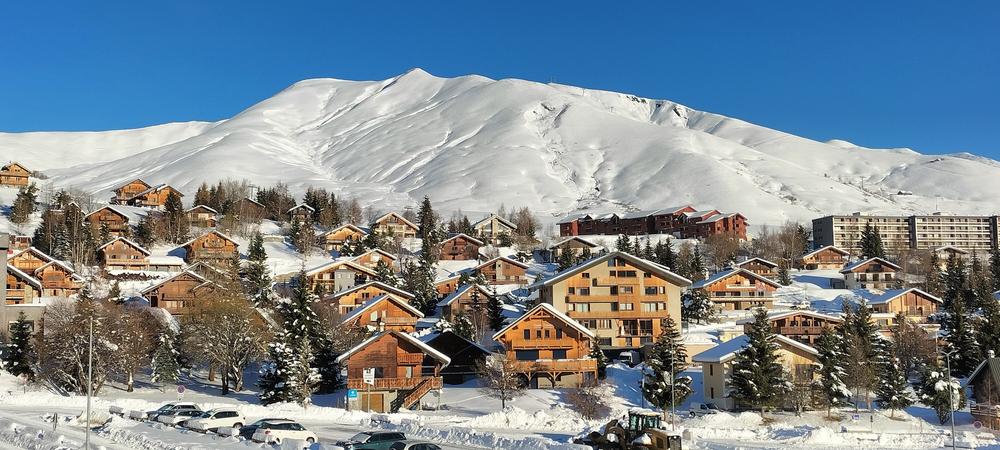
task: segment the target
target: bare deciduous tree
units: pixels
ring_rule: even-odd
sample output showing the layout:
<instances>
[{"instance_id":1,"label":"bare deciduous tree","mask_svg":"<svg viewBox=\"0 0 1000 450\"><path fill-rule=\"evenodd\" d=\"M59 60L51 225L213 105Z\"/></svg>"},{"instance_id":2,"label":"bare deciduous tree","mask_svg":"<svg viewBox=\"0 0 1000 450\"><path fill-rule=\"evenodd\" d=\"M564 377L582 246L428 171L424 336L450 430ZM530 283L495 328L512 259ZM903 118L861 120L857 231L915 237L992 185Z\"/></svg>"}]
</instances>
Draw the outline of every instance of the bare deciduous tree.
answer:
<instances>
[{"instance_id":1,"label":"bare deciduous tree","mask_svg":"<svg viewBox=\"0 0 1000 450\"><path fill-rule=\"evenodd\" d=\"M486 396L500 400L502 408L506 408L506 403L522 395L526 389L522 377L518 371L517 363L512 356L501 354L494 354L476 362L477 372L482 384L481 390Z\"/></svg>"},{"instance_id":2,"label":"bare deciduous tree","mask_svg":"<svg viewBox=\"0 0 1000 450\"><path fill-rule=\"evenodd\" d=\"M114 305L108 305L107 309L108 319L108 340L116 349L113 355L113 371L123 376L127 392L134 392L134 374L149 362L154 345L156 333L159 327L147 309L134 307Z\"/></svg>"},{"instance_id":3,"label":"bare deciduous tree","mask_svg":"<svg viewBox=\"0 0 1000 450\"><path fill-rule=\"evenodd\" d=\"M244 371L249 364L264 354L270 333L261 315L242 294L238 286L229 286L216 289L196 301L198 305L193 312L187 317L184 325L187 338L185 343L191 354L195 355L208 365L220 368L222 377L222 395L228 394L231 386L235 391L243 390Z\"/></svg>"}]
</instances>

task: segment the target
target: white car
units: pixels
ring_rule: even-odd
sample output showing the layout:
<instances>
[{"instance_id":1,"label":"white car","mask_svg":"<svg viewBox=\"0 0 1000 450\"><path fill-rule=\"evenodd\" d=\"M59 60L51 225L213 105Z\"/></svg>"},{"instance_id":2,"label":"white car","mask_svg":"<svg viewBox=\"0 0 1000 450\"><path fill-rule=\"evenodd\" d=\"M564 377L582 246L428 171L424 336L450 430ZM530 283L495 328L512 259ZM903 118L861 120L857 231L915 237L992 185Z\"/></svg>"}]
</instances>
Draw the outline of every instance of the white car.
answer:
<instances>
[{"instance_id":1,"label":"white car","mask_svg":"<svg viewBox=\"0 0 1000 450\"><path fill-rule=\"evenodd\" d=\"M720 413L720 409L713 403L692 403L688 412L688 416L692 417L715 414Z\"/></svg>"},{"instance_id":2,"label":"white car","mask_svg":"<svg viewBox=\"0 0 1000 450\"><path fill-rule=\"evenodd\" d=\"M246 419L235 408L217 408L204 412L200 415L187 421L186 427L192 430L200 432L216 431L220 428L240 428L246 423Z\"/></svg>"},{"instance_id":3,"label":"white car","mask_svg":"<svg viewBox=\"0 0 1000 450\"><path fill-rule=\"evenodd\" d=\"M400 441L396 442L389 447L390 450L441 450L441 447L435 444L427 442L415 441Z\"/></svg>"},{"instance_id":4,"label":"white car","mask_svg":"<svg viewBox=\"0 0 1000 450\"><path fill-rule=\"evenodd\" d=\"M284 419L266 421L260 424L252 436L253 442L273 443L280 444L283 440L292 439L303 441L310 445L317 441L317 436L295 421Z\"/></svg>"},{"instance_id":5,"label":"white car","mask_svg":"<svg viewBox=\"0 0 1000 450\"><path fill-rule=\"evenodd\" d=\"M138 411L132 411L129 417L141 420L146 419L152 421L156 421L159 415L171 415L178 411L188 411L193 410L201 412L201 409L196 404L187 402L171 402L165 404L156 410L146 412Z\"/></svg>"},{"instance_id":6,"label":"white car","mask_svg":"<svg viewBox=\"0 0 1000 450\"><path fill-rule=\"evenodd\" d=\"M198 409L186 409L171 412L166 414L161 414L156 417L156 421L162 423L173 426L185 426L185 422L195 417L199 416L204 413Z\"/></svg>"}]
</instances>

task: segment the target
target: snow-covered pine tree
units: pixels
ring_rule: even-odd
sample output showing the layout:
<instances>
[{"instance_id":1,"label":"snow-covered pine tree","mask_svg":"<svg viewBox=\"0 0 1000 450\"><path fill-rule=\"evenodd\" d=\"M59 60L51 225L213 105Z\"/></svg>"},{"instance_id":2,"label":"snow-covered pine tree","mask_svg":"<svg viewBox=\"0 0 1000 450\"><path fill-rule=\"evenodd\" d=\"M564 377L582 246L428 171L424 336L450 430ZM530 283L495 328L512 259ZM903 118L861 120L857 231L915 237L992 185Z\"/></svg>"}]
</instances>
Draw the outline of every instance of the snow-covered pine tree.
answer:
<instances>
[{"instance_id":1,"label":"snow-covered pine tree","mask_svg":"<svg viewBox=\"0 0 1000 450\"><path fill-rule=\"evenodd\" d=\"M883 243L877 226L872 226L870 223L866 224L861 236L859 243L861 254L863 258L872 258L874 257L885 258L886 256Z\"/></svg>"},{"instance_id":2,"label":"snow-covered pine tree","mask_svg":"<svg viewBox=\"0 0 1000 450\"><path fill-rule=\"evenodd\" d=\"M38 362L38 358L32 340L32 325L26 318L24 312L20 312L16 321L10 323L9 336L9 341L0 354L0 368L15 376L23 376L30 380L35 380L35 368Z\"/></svg>"},{"instance_id":3,"label":"snow-covered pine tree","mask_svg":"<svg viewBox=\"0 0 1000 450\"><path fill-rule=\"evenodd\" d=\"M642 254L642 258L652 261L655 257L655 253L651 244L651 240L647 237L645 240L645 244L643 248Z\"/></svg>"},{"instance_id":4,"label":"snow-covered pine tree","mask_svg":"<svg viewBox=\"0 0 1000 450\"><path fill-rule=\"evenodd\" d=\"M879 359L879 342L882 338L875 323L872 318L872 310L866 302L862 301L855 310L845 303L845 307L848 311L844 316L842 336L844 340L846 375L844 379L846 385L857 394L863 393L866 405L871 408L871 393L876 388L878 380L877 373L877 366L871 363Z\"/></svg>"},{"instance_id":5,"label":"snow-covered pine tree","mask_svg":"<svg viewBox=\"0 0 1000 450\"><path fill-rule=\"evenodd\" d=\"M643 388L643 395L652 404L662 409L665 413L673 406L681 405L692 392L690 377L682 374L687 369L686 356L686 350L676 323L669 315L662 323L662 331L660 335L651 347L646 360L646 365L652 373L645 375L645 382Z\"/></svg>"},{"instance_id":6,"label":"snow-covered pine tree","mask_svg":"<svg viewBox=\"0 0 1000 450\"><path fill-rule=\"evenodd\" d=\"M792 280L790 276L789 271L783 263L779 268L777 273L778 277L778 283L784 286L789 286L792 284Z\"/></svg>"},{"instance_id":7,"label":"snow-covered pine tree","mask_svg":"<svg viewBox=\"0 0 1000 450\"><path fill-rule=\"evenodd\" d=\"M989 355L991 351L995 354L1000 354L1000 306L995 301L982 308L981 317L976 328L976 339L980 347L980 351L982 355Z\"/></svg>"},{"instance_id":8,"label":"snow-covered pine tree","mask_svg":"<svg viewBox=\"0 0 1000 450\"><path fill-rule=\"evenodd\" d=\"M754 311L754 319L746 334L748 339L747 344L737 355L732 364L731 387L730 396L742 405L760 409L762 416L768 407L774 406L792 388L776 352L778 345L774 342L775 337L765 309L761 308Z\"/></svg>"},{"instance_id":9,"label":"snow-covered pine tree","mask_svg":"<svg viewBox=\"0 0 1000 450\"><path fill-rule=\"evenodd\" d=\"M434 313L438 299L438 293L434 285L434 272L433 264L422 256L416 265L410 265L408 269L406 287L408 291L415 295L411 303L416 308L426 315L429 315Z\"/></svg>"},{"instance_id":10,"label":"snow-covered pine tree","mask_svg":"<svg viewBox=\"0 0 1000 450\"><path fill-rule=\"evenodd\" d=\"M605 379L606 377L608 363L608 359L602 350L597 340L592 340L591 345L591 350L588 357L595 359L597 363L597 371L598 379Z\"/></svg>"},{"instance_id":11,"label":"snow-covered pine tree","mask_svg":"<svg viewBox=\"0 0 1000 450\"><path fill-rule=\"evenodd\" d=\"M640 243L638 235L637 234L634 238L632 246L631 246L633 251L632 253L633 255L641 258L642 256L642 247Z\"/></svg>"},{"instance_id":12,"label":"snow-covered pine tree","mask_svg":"<svg viewBox=\"0 0 1000 450\"><path fill-rule=\"evenodd\" d=\"M312 347L308 339L299 339L293 348L293 354L285 378L287 385L285 391L289 396L288 400L293 401L303 407L307 407L311 403L311 396L317 389L321 380L320 372L314 367L315 364Z\"/></svg>"},{"instance_id":13,"label":"snow-covered pine tree","mask_svg":"<svg viewBox=\"0 0 1000 450\"><path fill-rule=\"evenodd\" d=\"M1000 247L996 246L993 246L990 253L989 266L990 278L993 284L991 289L995 292L1000 290Z\"/></svg>"},{"instance_id":14,"label":"snow-covered pine tree","mask_svg":"<svg viewBox=\"0 0 1000 450\"><path fill-rule=\"evenodd\" d=\"M289 368L293 361L292 351L286 347L283 332L268 345L268 359L261 364L257 383L258 391L258 397L262 405L289 401L292 396L289 390Z\"/></svg>"},{"instance_id":15,"label":"snow-covered pine tree","mask_svg":"<svg viewBox=\"0 0 1000 450\"><path fill-rule=\"evenodd\" d=\"M952 378L948 379L944 370L939 367L929 366L922 372L919 384L919 399L922 404L934 409L941 424L945 424L950 420L951 412L965 407L967 400L965 392L958 379Z\"/></svg>"},{"instance_id":16,"label":"snow-covered pine tree","mask_svg":"<svg viewBox=\"0 0 1000 450\"><path fill-rule=\"evenodd\" d=\"M942 328L945 333L946 348L955 352L951 358L951 367L954 375L960 377L968 376L982 360L982 355L979 344L976 338L977 319L968 313L964 300L959 299L950 303L950 307L945 312L945 317L942 324Z\"/></svg>"},{"instance_id":17,"label":"snow-covered pine tree","mask_svg":"<svg viewBox=\"0 0 1000 450\"><path fill-rule=\"evenodd\" d=\"M569 251L564 250L559 253L557 260L558 268L557 270L561 272L575 265L576 261L575 255Z\"/></svg>"},{"instance_id":18,"label":"snow-covered pine tree","mask_svg":"<svg viewBox=\"0 0 1000 450\"><path fill-rule=\"evenodd\" d=\"M247 294L256 306L261 307L271 307L273 304L272 287L272 281L270 277L266 263L267 256L263 244L263 239L260 233L256 231L252 235L248 253L248 261L245 272L245 279L247 286Z\"/></svg>"},{"instance_id":19,"label":"snow-covered pine tree","mask_svg":"<svg viewBox=\"0 0 1000 450\"><path fill-rule=\"evenodd\" d=\"M631 242L626 235L623 234L618 236L616 243L616 250L620 252L628 253L632 253L633 251Z\"/></svg>"},{"instance_id":20,"label":"snow-covered pine tree","mask_svg":"<svg viewBox=\"0 0 1000 450\"><path fill-rule=\"evenodd\" d=\"M37 187L34 182L29 185L19 188L12 206L9 218L11 223L19 226L27 223L30 219L32 214L36 211Z\"/></svg>"},{"instance_id":21,"label":"snow-covered pine tree","mask_svg":"<svg viewBox=\"0 0 1000 450\"><path fill-rule=\"evenodd\" d=\"M972 300L969 304L971 308L985 308L994 306L998 301L993 295L992 283L987 269L979 258L977 252L973 251L971 262L969 267L967 295L971 295Z\"/></svg>"},{"instance_id":22,"label":"snow-covered pine tree","mask_svg":"<svg viewBox=\"0 0 1000 450\"><path fill-rule=\"evenodd\" d=\"M504 321L503 311L504 303L501 299L502 296L494 294L489 297L487 307L487 317L490 328L497 331L503 327Z\"/></svg>"},{"instance_id":23,"label":"snow-covered pine tree","mask_svg":"<svg viewBox=\"0 0 1000 450\"><path fill-rule=\"evenodd\" d=\"M704 323L712 320L716 313L715 304L704 290L698 289L689 290L682 295L682 317L689 321L696 323Z\"/></svg>"},{"instance_id":24,"label":"snow-covered pine tree","mask_svg":"<svg viewBox=\"0 0 1000 450\"><path fill-rule=\"evenodd\" d=\"M875 391L875 399L881 408L890 410L890 417L894 417L895 411L905 409L915 402L908 392L909 384L899 360L894 356L893 345L891 341L882 338L880 342L878 369L878 384Z\"/></svg>"},{"instance_id":25,"label":"snow-covered pine tree","mask_svg":"<svg viewBox=\"0 0 1000 450\"><path fill-rule=\"evenodd\" d=\"M947 310L951 309L953 303L965 300L965 289L967 288L966 267L964 260L952 252L948 258L945 271L942 275L942 279L944 286L943 309Z\"/></svg>"},{"instance_id":26,"label":"snow-covered pine tree","mask_svg":"<svg viewBox=\"0 0 1000 450\"><path fill-rule=\"evenodd\" d=\"M151 381L154 383L176 383L179 379L181 366L179 361L180 357L180 353L178 349L176 332L166 327L158 337L156 350L155 350L151 360Z\"/></svg>"},{"instance_id":27,"label":"snow-covered pine tree","mask_svg":"<svg viewBox=\"0 0 1000 450\"><path fill-rule=\"evenodd\" d=\"M383 259L381 259L376 263L375 272L375 281L377 281L393 287L399 287L400 281L390 264Z\"/></svg>"},{"instance_id":28,"label":"snow-covered pine tree","mask_svg":"<svg viewBox=\"0 0 1000 450\"><path fill-rule=\"evenodd\" d=\"M827 407L827 418L831 418L831 408L848 403L851 393L843 381L845 374L844 363L843 338L831 329L825 328L817 339L815 347L818 353L817 360L817 369L818 377L816 381L819 403Z\"/></svg>"},{"instance_id":29,"label":"snow-covered pine tree","mask_svg":"<svg viewBox=\"0 0 1000 450\"><path fill-rule=\"evenodd\" d=\"M455 315L451 324L452 328L451 328L454 333L472 342L476 342L476 330L470 319L466 316L464 312L460 311L455 314Z\"/></svg>"}]
</instances>

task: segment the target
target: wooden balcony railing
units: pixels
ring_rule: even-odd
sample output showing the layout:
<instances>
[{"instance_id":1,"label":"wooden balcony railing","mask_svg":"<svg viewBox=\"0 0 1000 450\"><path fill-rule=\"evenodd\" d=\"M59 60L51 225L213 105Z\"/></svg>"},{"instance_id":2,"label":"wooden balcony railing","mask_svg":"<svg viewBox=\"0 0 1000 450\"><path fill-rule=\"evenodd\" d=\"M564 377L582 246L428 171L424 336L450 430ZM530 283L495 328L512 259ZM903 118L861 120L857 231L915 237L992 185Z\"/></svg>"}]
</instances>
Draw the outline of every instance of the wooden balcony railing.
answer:
<instances>
[{"instance_id":1,"label":"wooden balcony railing","mask_svg":"<svg viewBox=\"0 0 1000 450\"><path fill-rule=\"evenodd\" d=\"M563 348L569 348L574 345L574 341L570 340L549 338L550 339L536 339L533 337L530 339L518 339L516 344L511 344L511 348L515 350L527 349L550 348L560 349Z\"/></svg>"},{"instance_id":2,"label":"wooden balcony railing","mask_svg":"<svg viewBox=\"0 0 1000 450\"><path fill-rule=\"evenodd\" d=\"M516 365L520 371L527 372L549 371L550 372L575 372L596 371L597 367L597 362L593 359L577 359L555 360L540 360L530 361L516 361Z\"/></svg>"},{"instance_id":3,"label":"wooden balcony railing","mask_svg":"<svg viewBox=\"0 0 1000 450\"><path fill-rule=\"evenodd\" d=\"M775 329L776 333L787 336L790 335L820 335L826 327L820 326L782 326Z\"/></svg>"},{"instance_id":4,"label":"wooden balcony railing","mask_svg":"<svg viewBox=\"0 0 1000 450\"><path fill-rule=\"evenodd\" d=\"M441 389L443 382L442 377L414 377L412 378L376 378L373 385L365 384L361 378L356 378L348 379L347 385L349 389L354 389L363 390L367 389L376 390L396 390L413 389L426 379L430 379L430 389Z\"/></svg>"},{"instance_id":5,"label":"wooden balcony railing","mask_svg":"<svg viewBox=\"0 0 1000 450\"><path fill-rule=\"evenodd\" d=\"M1000 418L1000 405L996 405L985 403L975 403L970 406L970 411L973 416L984 417Z\"/></svg>"},{"instance_id":6,"label":"wooden balcony railing","mask_svg":"<svg viewBox=\"0 0 1000 450\"><path fill-rule=\"evenodd\" d=\"M397 364L406 365L411 365L415 364L418 365L423 362L424 356L422 353L409 353L397 355Z\"/></svg>"}]
</instances>

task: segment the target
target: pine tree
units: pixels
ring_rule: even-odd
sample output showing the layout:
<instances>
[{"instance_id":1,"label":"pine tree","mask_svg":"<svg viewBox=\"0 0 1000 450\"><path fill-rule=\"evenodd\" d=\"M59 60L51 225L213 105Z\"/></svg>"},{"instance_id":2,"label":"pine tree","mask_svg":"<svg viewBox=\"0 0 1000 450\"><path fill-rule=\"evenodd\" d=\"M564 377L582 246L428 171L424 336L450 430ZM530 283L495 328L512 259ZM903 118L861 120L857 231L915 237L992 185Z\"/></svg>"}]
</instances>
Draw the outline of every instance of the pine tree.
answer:
<instances>
[{"instance_id":1,"label":"pine tree","mask_svg":"<svg viewBox=\"0 0 1000 450\"><path fill-rule=\"evenodd\" d=\"M381 259L376 263L374 280L393 287L399 287L400 281L396 275L391 265L383 259Z\"/></svg>"},{"instance_id":2,"label":"pine tree","mask_svg":"<svg viewBox=\"0 0 1000 450\"><path fill-rule=\"evenodd\" d=\"M840 330L845 350L845 360L846 375L844 379L846 385L856 393L864 393L866 406L871 407L871 394L877 385L877 369L872 362L877 361L880 357L879 353L881 336L875 323L872 318L872 310L866 302L862 302L856 309L852 309L849 304L845 304L845 312Z\"/></svg>"},{"instance_id":3,"label":"pine tree","mask_svg":"<svg viewBox=\"0 0 1000 450\"><path fill-rule=\"evenodd\" d=\"M406 276L406 289L415 296L411 304L425 314L429 315L434 313L438 299L438 293L434 285L434 270L432 265L425 259L421 258L416 265L408 264Z\"/></svg>"},{"instance_id":4,"label":"pine tree","mask_svg":"<svg viewBox=\"0 0 1000 450\"><path fill-rule=\"evenodd\" d=\"M908 391L909 384L899 360L893 355L892 344L889 340L881 340L883 347L880 352L881 357L878 366L879 378L875 393L877 402L881 408L890 410L890 417L894 417L895 411L907 408L914 402Z\"/></svg>"},{"instance_id":5,"label":"pine tree","mask_svg":"<svg viewBox=\"0 0 1000 450\"><path fill-rule=\"evenodd\" d=\"M755 311L754 320L747 332L747 345L740 350L732 364L731 389L730 396L747 406L759 408L762 415L768 407L774 406L778 400L792 389L776 352L778 348L772 327L768 319L766 310L762 308Z\"/></svg>"},{"instance_id":6,"label":"pine tree","mask_svg":"<svg viewBox=\"0 0 1000 450\"><path fill-rule=\"evenodd\" d=\"M108 296L109 300L113 301L117 301L121 300L121 290L118 280L113 281L109 290Z\"/></svg>"},{"instance_id":7,"label":"pine tree","mask_svg":"<svg viewBox=\"0 0 1000 450\"><path fill-rule=\"evenodd\" d=\"M152 216L145 216L137 225L134 237L137 243L147 248L155 244L154 224L152 222Z\"/></svg>"},{"instance_id":8,"label":"pine tree","mask_svg":"<svg viewBox=\"0 0 1000 450\"><path fill-rule=\"evenodd\" d=\"M558 271L563 271L567 269L576 265L576 258L572 252L564 249L565 250L561 250L557 259L558 267Z\"/></svg>"},{"instance_id":9,"label":"pine tree","mask_svg":"<svg viewBox=\"0 0 1000 450\"><path fill-rule=\"evenodd\" d=\"M475 333L476 335L475 328L471 321L465 313L461 311L456 313L452 322L452 330L455 334L473 342L476 342Z\"/></svg>"},{"instance_id":10,"label":"pine tree","mask_svg":"<svg viewBox=\"0 0 1000 450\"><path fill-rule=\"evenodd\" d=\"M619 236L616 242L616 251L633 254L633 250L631 242L625 234Z\"/></svg>"},{"instance_id":11,"label":"pine tree","mask_svg":"<svg viewBox=\"0 0 1000 450\"><path fill-rule=\"evenodd\" d=\"M0 354L0 367L12 375L20 377L25 377L29 380L35 380L35 370L38 360L32 340L32 325L26 318L24 312L20 312L16 321L10 324L9 335L9 342Z\"/></svg>"},{"instance_id":12,"label":"pine tree","mask_svg":"<svg viewBox=\"0 0 1000 450\"><path fill-rule=\"evenodd\" d=\"M864 229L858 246L860 247L862 257L866 259L875 257L886 258L886 255L882 240L877 226L872 226L871 223L867 223Z\"/></svg>"},{"instance_id":13,"label":"pine tree","mask_svg":"<svg viewBox=\"0 0 1000 450\"><path fill-rule=\"evenodd\" d=\"M676 324L669 315L663 322L661 334L653 344L646 359L646 364L652 373L645 376L645 382L643 388L643 395L651 404L660 408L665 412L672 406L681 405L692 392L690 377L682 374L687 369L686 356L686 350Z\"/></svg>"},{"instance_id":14,"label":"pine tree","mask_svg":"<svg viewBox=\"0 0 1000 450\"><path fill-rule=\"evenodd\" d=\"M943 296L942 277L940 269L940 262L937 252L930 251L924 274L924 279L922 285L922 290L936 296Z\"/></svg>"},{"instance_id":15,"label":"pine tree","mask_svg":"<svg viewBox=\"0 0 1000 450\"><path fill-rule=\"evenodd\" d=\"M975 319L968 313L964 301L960 299L951 303L950 308L945 310L945 318L942 324L942 328L945 333L946 348L955 352L951 358L951 367L954 375L961 377L968 376L982 360L979 344L976 339L976 328Z\"/></svg>"},{"instance_id":16,"label":"pine tree","mask_svg":"<svg viewBox=\"0 0 1000 450\"><path fill-rule=\"evenodd\" d=\"M847 403L851 393L843 381L845 377L843 343L841 336L830 329L826 327L816 341L818 378L816 382L818 390L820 403L827 407L827 417L830 418L832 407L839 406Z\"/></svg>"},{"instance_id":17,"label":"pine tree","mask_svg":"<svg viewBox=\"0 0 1000 450\"><path fill-rule=\"evenodd\" d=\"M947 310L951 308L953 304L960 301L964 301L964 292L967 286L966 271L965 261L952 252L948 258L945 271L942 276L944 287L943 308Z\"/></svg>"},{"instance_id":18,"label":"pine tree","mask_svg":"<svg viewBox=\"0 0 1000 450\"><path fill-rule=\"evenodd\" d=\"M940 367L928 367L923 371L919 385L919 399L921 403L934 409L942 425L949 421L952 411L964 408L967 402L965 391L958 380L954 378L949 379Z\"/></svg>"},{"instance_id":19,"label":"pine tree","mask_svg":"<svg viewBox=\"0 0 1000 450\"><path fill-rule=\"evenodd\" d=\"M701 254L700 246L694 246L690 264L689 272L691 276L691 281L700 281L705 279L705 267L703 258Z\"/></svg>"},{"instance_id":20,"label":"pine tree","mask_svg":"<svg viewBox=\"0 0 1000 450\"><path fill-rule=\"evenodd\" d=\"M176 333L168 328L159 334L157 347L152 357L151 364L152 373L151 378L152 383L175 383L179 380L180 374L180 353L178 349L178 342Z\"/></svg>"},{"instance_id":21,"label":"pine tree","mask_svg":"<svg viewBox=\"0 0 1000 450\"><path fill-rule=\"evenodd\" d=\"M591 349L589 357L596 361L598 379L605 379L606 377L608 363L608 359L602 350L599 344L596 340L592 340L591 345Z\"/></svg>"},{"instance_id":22,"label":"pine tree","mask_svg":"<svg viewBox=\"0 0 1000 450\"><path fill-rule=\"evenodd\" d=\"M196 192L194 199L194 205L204 205L209 207L213 207L207 183L203 182L199 187Z\"/></svg>"},{"instance_id":23,"label":"pine tree","mask_svg":"<svg viewBox=\"0 0 1000 450\"><path fill-rule=\"evenodd\" d=\"M693 289L686 292L682 295L682 317L689 321L696 323L704 323L712 320L716 313L715 304L704 290L698 289Z\"/></svg>"},{"instance_id":24,"label":"pine tree","mask_svg":"<svg viewBox=\"0 0 1000 450\"><path fill-rule=\"evenodd\" d=\"M321 378L320 373L314 366L315 362L312 348L308 339L299 339L293 349L294 356L290 362L285 379L287 383L286 390L290 401L293 401L301 406L306 407L311 403L311 396L319 387Z\"/></svg>"},{"instance_id":25,"label":"pine tree","mask_svg":"<svg viewBox=\"0 0 1000 450\"><path fill-rule=\"evenodd\" d=\"M642 258L652 261L655 257L655 254L649 238L647 238L642 252Z\"/></svg>"},{"instance_id":26,"label":"pine tree","mask_svg":"<svg viewBox=\"0 0 1000 450\"><path fill-rule=\"evenodd\" d=\"M672 239L668 237L665 242L663 241L658 242L657 247L655 251L656 255L656 262L673 270L677 270L677 256L673 248Z\"/></svg>"},{"instance_id":27,"label":"pine tree","mask_svg":"<svg viewBox=\"0 0 1000 450\"><path fill-rule=\"evenodd\" d=\"M503 327L504 321L503 310L504 304L499 295L494 294L489 297L486 312L489 325L492 330L499 330Z\"/></svg>"},{"instance_id":28,"label":"pine tree","mask_svg":"<svg viewBox=\"0 0 1000 450\"><path fill-rule=\"evenodd\" d=\"M189 223L186 216L182 202L178 194L173 192L169 194L164 206L165 213L164 218L166 222L167 234L167 239L172 243L182 243L187 239L189 231Z\"/></svg>"},{"instance_id":29,"label":"pine tree","mask_svg":"<svg viewBox=\"0 0 1000 450\"><path fill-rule=\"evenodd\" d=\"M246 283L248 296L257 307L268 307L272 305L272 291L271 287L272 283L266 262L267 256L263 244L263 239L260 233L255 231L251 238L248 253L248 261L244 275L244 279Z\"/></svg>"},{"instance_id":30,"label":"pine tree","mask_svg":"<svg viewBox=\"0 0 1000 450\"><path fill-rule=\"evenodd\" d=\"M10 217L10 221L16 225L25 225L30 219L32 214L36 211L37 189L36 184L32 183L19 189L11 209Z\"/></svg>"},{"instance_id":31,"label":"pine tree","mask_svg":"<svg viewBox=\"0 0 1000 450\"><path fill-rule=\"evenodd\" d=\"M991 250L989 261L989 267L990 277L993 283L992 288L993 292L1000 291L1000 248L994 246Z\"/></svg>"},{"instance_id":32,"label":"pine tree","mask_svg":"<svg viewBox=\"0 0 1000 450\"><path fill-rule=\"evenodd\" d=\"M993 296L992 283L987 269L983 264L974 250L971 260L968 279L967 295L971 295L971 305L976 308L986 308L994 305L998 302Z\"/></svg>"},{"instance_id":33,"label":"pine tree","mask_svg":"<svg viewBox=\"0 0 1000 450\"><path fill-rule=\"evenodd\" d=\"M995 354L1000 354L1000 306L996 301L982 309L981 317L976 328L976 339L980 347L980 351L982 355L989 355L991 351Z\"/></svg>"},{"instance_id":34,"label":"pine tree","mask_svg":"<svg viewBox=\"0 0 1000 450\"><path fill-rule=\"evenodd\" d=\"M785 286L789 286L793 283L788 270L784 265L781 265L778 270L778 281L781 285Z\"/></svg>"}]
</instances>

